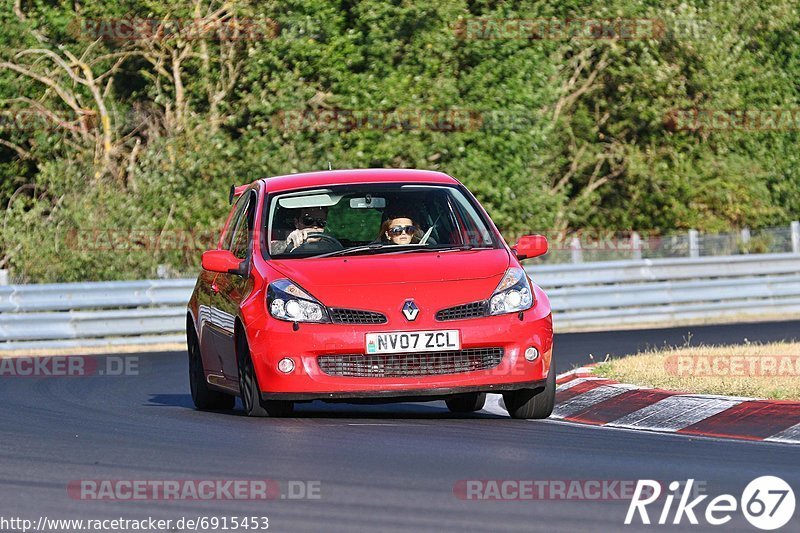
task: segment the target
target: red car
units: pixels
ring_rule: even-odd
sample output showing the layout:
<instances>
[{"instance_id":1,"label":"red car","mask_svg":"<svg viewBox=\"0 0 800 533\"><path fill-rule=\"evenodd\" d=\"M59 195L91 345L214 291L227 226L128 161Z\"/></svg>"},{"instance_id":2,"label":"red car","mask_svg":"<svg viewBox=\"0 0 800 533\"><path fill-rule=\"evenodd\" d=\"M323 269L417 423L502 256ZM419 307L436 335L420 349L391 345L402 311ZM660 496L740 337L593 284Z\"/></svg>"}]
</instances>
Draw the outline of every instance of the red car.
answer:
<instances>
[{"instance_id":1,"label":"red car","mask_svg":"<svg viewBox=\"0 0 800 533\"><path fill-rule=\"evenodd\" d=\"M197 409L232 409L237 395L249 416L286 416L297 402L322 401L380 402L444 400L453 413L481 410L488 392L502 393L507 411L513 418L547 418L553 410L555 387L551 309L546 294L528 278L519 261L548 251L544 236L524 236L510 249L473 195L458 180L437 171L368 169L317 172L266 178L231 190L232 207L217 248L203 253L201 272L188 307L187 332L191 394Z\"/></svg>"}]
</instances>

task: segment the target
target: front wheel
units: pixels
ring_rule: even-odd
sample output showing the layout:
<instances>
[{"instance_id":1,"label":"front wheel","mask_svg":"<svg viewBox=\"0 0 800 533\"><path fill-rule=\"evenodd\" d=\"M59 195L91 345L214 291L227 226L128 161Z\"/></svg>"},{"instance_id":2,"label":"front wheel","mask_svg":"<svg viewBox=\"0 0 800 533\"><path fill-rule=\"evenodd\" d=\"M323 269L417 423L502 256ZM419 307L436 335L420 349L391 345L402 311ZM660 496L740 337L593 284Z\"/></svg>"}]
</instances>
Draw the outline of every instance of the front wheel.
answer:
<instances>
[{"instance_id":1,"label":"front wheel","mask_svg":"<svg viewBox=\"0 0 800 533\"><path fill-rule=\"evenodd\" d=\"M531 389L524 389L502 393L506 409L511 417L517 419L546 419L551 415L554 408L556 383L556 374L554 361L551 360L551 364L549 370L545 387L541 390Z\"/></svg>"},{"instance_id":2,"label":"front wheel","mask_svg":"<svg viewBox=\"0 0 800 533\"><path fill-rule=\"evenodd\" d=\"M245 412L248 416L255 417L281 417L290 415L293 411L293 402L287 401L266 401L261 399L260 389L251 356L245 345L240 348L241 352L239 355L239 380L240 394Z\"/></svg>"}]
</instances>

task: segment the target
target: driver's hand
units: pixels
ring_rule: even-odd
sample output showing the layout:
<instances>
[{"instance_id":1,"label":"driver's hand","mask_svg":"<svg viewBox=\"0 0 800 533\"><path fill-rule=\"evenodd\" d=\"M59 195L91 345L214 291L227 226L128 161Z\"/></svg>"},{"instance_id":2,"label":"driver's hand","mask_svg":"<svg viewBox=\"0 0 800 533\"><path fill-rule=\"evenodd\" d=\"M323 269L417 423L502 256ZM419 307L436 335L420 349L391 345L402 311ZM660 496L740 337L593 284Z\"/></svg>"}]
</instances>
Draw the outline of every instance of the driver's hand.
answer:
<instances>
[{"instance_id":1,"label":"driver's hand","mask_svg":"<svg viewBox=\"0 0 800 533\"><path fill-rule=\"evenodd\" d=\"M316 242L320 239L311 237L309 240L308 234L322 233L325 229L313 227L309 227L311 228L297 229L291 232L287 238L287 248L292 249L296 248L307 242Z\"/></svg>"}]
</instances>

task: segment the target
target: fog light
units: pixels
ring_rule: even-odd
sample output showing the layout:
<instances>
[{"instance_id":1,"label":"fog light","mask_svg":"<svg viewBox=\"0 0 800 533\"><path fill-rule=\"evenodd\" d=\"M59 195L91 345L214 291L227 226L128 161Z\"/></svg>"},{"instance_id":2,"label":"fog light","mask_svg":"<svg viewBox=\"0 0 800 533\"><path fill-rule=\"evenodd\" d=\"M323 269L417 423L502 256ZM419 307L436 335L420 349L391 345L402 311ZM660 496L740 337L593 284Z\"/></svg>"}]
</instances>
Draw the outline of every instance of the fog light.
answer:
<instances>
[{"instance_id":1,"label":"fog light","mask_svg":"<svg viewBox=\"0 0 800 533\"><path fill-rule=\"evenodd\" d=\"M534 347L530 347L528 348L527 348L524 355L526 360L530 361L531 362L535 361L539 356L540 355L538 349Z\"/></svg>"},{"instance_id":2,"label":"fog light","mask_svg":"<svg viewBox=\"0 0 800 533\"><path fill-rule=\"evenodd\" d=\"M283 373L287 374L292 372L295 368L295 364L293 360L289 358L284 358L279 361L278 366L278 370Z\"/></svg>"}]
</instances>

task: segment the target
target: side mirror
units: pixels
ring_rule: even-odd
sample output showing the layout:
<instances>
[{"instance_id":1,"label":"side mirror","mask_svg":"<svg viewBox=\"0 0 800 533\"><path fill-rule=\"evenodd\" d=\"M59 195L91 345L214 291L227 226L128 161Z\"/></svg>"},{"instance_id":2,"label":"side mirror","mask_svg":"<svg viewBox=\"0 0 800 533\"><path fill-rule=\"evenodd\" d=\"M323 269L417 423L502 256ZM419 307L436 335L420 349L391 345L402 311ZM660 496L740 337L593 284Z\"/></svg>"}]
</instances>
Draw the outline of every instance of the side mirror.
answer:
<instances>
[{"instance_id":1,"label":"side mirror","mask_svg":"<svg viewBox=\"0 0 800 533\"><path fill-rule=\"evenodd\" d=\"M519 260L540 256L547 253L548 249L547 237L540 235L527 235L521 237L511 249Z\"/></svg>"},{"instance_id":2,"label":"side mirror","mask_svg":"<svg viewBox=\"0 0 800 533\"><path fill-rule=\"evenodd\" d=\"M227 250L210 250L203 253L202 258L202 268L212 272L237 274L241 272L243 264L243 260L238 259L234 254Z\"/></svg>"}]
</instances>

